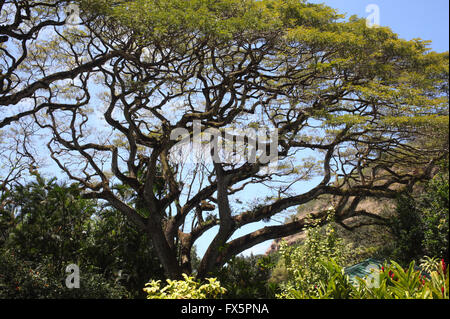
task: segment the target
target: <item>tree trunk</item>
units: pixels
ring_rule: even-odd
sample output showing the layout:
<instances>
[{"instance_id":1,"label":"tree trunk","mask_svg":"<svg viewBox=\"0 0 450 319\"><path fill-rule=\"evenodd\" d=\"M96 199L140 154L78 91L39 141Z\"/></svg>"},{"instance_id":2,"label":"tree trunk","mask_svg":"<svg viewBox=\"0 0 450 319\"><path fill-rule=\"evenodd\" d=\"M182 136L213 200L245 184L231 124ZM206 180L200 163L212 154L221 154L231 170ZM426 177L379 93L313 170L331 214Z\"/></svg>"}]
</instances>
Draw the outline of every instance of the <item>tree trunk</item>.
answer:
<instances>
[{"instance_id":1,"label":"tree trunk","mask_svg":"<svg viewBox=\"0 0 450 319\"><path fill-rule=\"evenodd\" d=\"M171 247L167 241L167 240L159 222L152 221L150 217L147 230L149 236L152 240L155 250L164 269L167 277L171 279L178 279L182 278L182 271L177 259L176 247Z\"/></svg>"},{"instance_id":2,"label":"tree trunk","mask_svg":"<svg viewBox=\"0 0 450 319\"><path fill-rule=\"evenodd\" d=\"M231 212L228 196L228 191L227 189L230 178L224 174L224 172L220 164L215 163L215 167L217 176L217 201L219 212L220 222L219 231L208 248L203 258L199 267L198 274L199 278L203 278L209 273L218 268L221 259L221 254L226 248L226 244L229 238L231 237L235 230L235 224Z\"/></svg>"}]
</instances>

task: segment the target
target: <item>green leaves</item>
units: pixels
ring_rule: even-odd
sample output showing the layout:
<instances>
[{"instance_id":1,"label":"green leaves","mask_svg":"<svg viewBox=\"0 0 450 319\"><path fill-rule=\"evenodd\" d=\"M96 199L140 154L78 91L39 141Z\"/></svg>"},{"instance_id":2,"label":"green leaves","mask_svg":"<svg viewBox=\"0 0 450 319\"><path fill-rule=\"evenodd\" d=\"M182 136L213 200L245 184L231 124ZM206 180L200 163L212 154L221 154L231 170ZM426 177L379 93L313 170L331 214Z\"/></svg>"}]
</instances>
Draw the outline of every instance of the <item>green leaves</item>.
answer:
<instances>
[{"instance_id":1,"label":"green leaves","mask_svg":"<svg viewBox=\"0 0 450 319\"><path fill-rule=\"evenodd\" d=\"M348 277L344 272L344 269L339 266L332 258L331 260L322 262L321 265L327 270L328 276L328 281L321 281L318 288L319 299L347 299L351 293L354 289Z\"/></svg>"},{"instance_id":2,"label":"green leaves","mask_svg":"<svg viewBox=\"0 0 450 319\"><path fill-rule=\"evenodd\" d=\"M415 267L415 263L411 262L406 270L393 260L390 264L384 264L382 270L373 270L377 274L373 274L375 279L369 281L368 278L356 278L356 283L352 283L342 268L332 259L321 263L321 265L326 271L327 276L318 281L315 286L315 293L309 293L305 290L290 288L285 291L281 297L295 298L320 299L443 299L448 298L449 292L449 274L448 267L443 267L444 263L436 263L434 269L429 276L425 276Z\"/></svg>"},{"instance_id":3,"label":"green leaves","mask_svg":"<svg viewBox=\"0 0 450 319\"><path fill-rule=\"evenodd\" d=\"M205 36L216 36L219 38L228 38L234 33L241 31L248 28L261 28L264 20L268 12L264 12L264 8L258 3L252 1L220 0L222 1L200 0L187 1L181 0L162 1L146 0L137 0L133 1L119 1L116 6L109 8L104 7L98 11L105 13L148 38L158 39L181 32L196 33Z\"/></svg>"},{"instance_id":4,"label":"green leaves","mask_svg":"<svg viewBox=\"0 0 450 319\"><path fill-rule=\"evenodd\" d=\"M269 256L263 256L265 257L251 255L246 257L240 256L234 257L226 263L226 265L218 271L213 273L220 281L227 292L224 297L228 299L245 299L274 298L277 286L275 283L268 282L271 273L271 269L275 266L274 263L273 257Z\"/></svg>"},{"instance_id":5,"label":"green leaves","mask_svg":"<svg viewBox=\"0 0 450 319\"><path fill-rule=\"evenodd\" d=\"M328 224L322 228L313 226L307 229L307 237L302 245L295 247L288 246L286 242L282 242L280 246L280 251L283 261L288 273L288 280L281 285L281 292L277 297L284 298L297 298L298 294L294 291L300 291L303 297L320 298L318 286L321 281L325 286L332 285L336 285L335 281L343 280L338 276L329 282L330 277L330 272L326 265L334 269L343 261L349 252L341 239L336 234L333 224ZM332 264L329 264L329 260L333 260Z\"/></svg>"},{"instance_id":6,"label":"green leaves","mask_svg":"<svg viewBox=\"0 0 450 319\"><path fill-rule=\"evenodd\" d=\"M154 278L163 278L163 271L148 237L137 230L126 217L116 210L100 208L95 201L83 199L77 184L68 185L58 183L55 179L47 180L36 173L36 181L21 186L17 186L1 198L1 203L7 203L0 213L0 285L5 284L4 290L0 289L0 297L23 298L114 298L143 296L142 287L148 280L150 275ZM81 267L81 290L69 290L64 286L65 268L70 263L75 263ZM126 187L117 186L117 190L123 194L125 200L129 199ZM16 290L15 281L20 289Z\"/></svg>"},{"instance_id":7,"label":"green leaves","mask_svg":"<svg viewBox=\"0 0 450 319\"><path fill-rule=\"evenodd\" d=\"M142 289L148 294L146 299L207 299L216 298L225 293L226 289L221 286L219 281L215 278L206 278L207 282L203 284L191 277L183 273L184 280L173 280L167 279L167 285L161 289L161 281L152 281L146 284L146 288Z\"/></svg>"},{"instance_id":8,"label":"green leaves","mask_svg":"<svg viewBox=\"0 0 450 319\"><path fill-rule=\"evenodd\" d=\"M55 264L61 264L66 261L76 261L78 253L81 248L79 244L86 236L86 231L89 226L89 218L95 213L95 201L82 199L80 192L76 184L70 186L57 184L55 179L48 181L36 173L36 181L23 186L17 186L10 194L10 205L5 209L18 212L15 217L16 227L10 229L10 237L7 241L7 246L17 250L24 259L35 260L45 256L50 256Z\"/></svg>"},{"instance_id":9,"label":"green leaves","mask_svg":"<svg viewBox=\"0 0 450 319\"><path fill-rule=\"evenodd\" d=\"M178 0L148 0L116 1L113 6L108 2L101 0L81 1L88 10L106 15L133 29L148 38L158 39L183 32L187 32L208 38L229 39L238 34L256 32L272 31L287 27L294 27L300 25L320 27L342 17L329 7L322 5L308 4L303 1L281 0L266 0L262 1L246 0L194 0L190 1Z\"/></svg>"},{"instance_id":10,"label":"green leaves","mask_svg":"<svg viewBox=\"0 0 450 319\"><path fill-rule=\"evenodd\" d=\"M380 273L379 278L379 283L377 287L373 287L367 286L366 282L360 278L358 280L359 282L358 293L354 296L359 298L380 299L441 299L448 295L448 268L445 272L437 266L428 277L423 274L415 267L415 263L411 262L406 270L393 260L389 265L385 264L383 269Z\"/></svg>"},{"instance_id":11,"label":"green leaves","mask_svg":"<svg viewBox=\"0 0 450 319\"><path fill-rule=\"evenodd\" d=\"M423 185L423 191L417 196L412 197L407 195L400 197L397 201L396 215L391 218L391 230L395 236L395 245L394 258L402 262L406 262L413 259L418 260L421 256L426 255L434 257L441 256L448 256L449 224L449 214L448 207L449 189L447 168L443 167L441 172L436 175L432 180Z\"/></svg>"}]
</instances>

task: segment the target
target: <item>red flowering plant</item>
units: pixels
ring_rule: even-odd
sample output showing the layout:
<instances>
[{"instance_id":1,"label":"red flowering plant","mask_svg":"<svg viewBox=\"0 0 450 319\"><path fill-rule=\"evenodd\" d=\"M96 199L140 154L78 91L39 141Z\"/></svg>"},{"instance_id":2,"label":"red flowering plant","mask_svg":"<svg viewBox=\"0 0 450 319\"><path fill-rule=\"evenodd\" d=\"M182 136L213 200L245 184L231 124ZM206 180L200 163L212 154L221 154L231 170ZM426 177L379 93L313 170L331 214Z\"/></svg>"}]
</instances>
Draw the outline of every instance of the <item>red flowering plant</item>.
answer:
<instances>
[{"instance_id":1,"label":"red flowering plant","mask_svg":"<svg viewBox=\"0 0 450 319\"><path fill-rule=\"evenodd\" d=\"M319 280L316 288L316 294L309 294L300 290L291 291L291 298L350 299L449 299L449 271L446 263L435 259L433 268L425 270L416 266L415 262L411 262L407 268L404 268L394 261L384 264L380 270L372 270L371 275L365 278L356 278L356 280L351 280L342 267L332 260L321 263L328 274L327 278Z\"/></svg>"},{"instance_id":2,"label":"red flowering plant","mask_svg":"<svg viewBox=\"0 0 450 319\"><path fill-rule=\"evenodd\" d=\"M432 272L431 275L431 282L433 290L433 294L437 296L438 295L445 299L449 299L449 271L444 259L442 259L439 266L437 267L437 271ZM439 290L440 287L440 296L438 291Z\"/></svg>"},{"instance_id":3,"label":"red flowering plant","mask_svg":"<svg viewBox=\"0 0 450 319\"><path fill-rule=\"evenodd\" d=\"M358 279L358 285L357 292L354 296L355 298L368 299L449 299L449 283L448 268L443 260L440 262L436 262L433 268L424 273L412 261L406 269L402 268L399 264L392 260L390 264L384 264L376 278L378 282L368 285L366 280L362 279Z\"/></svg>"}]
</instances>

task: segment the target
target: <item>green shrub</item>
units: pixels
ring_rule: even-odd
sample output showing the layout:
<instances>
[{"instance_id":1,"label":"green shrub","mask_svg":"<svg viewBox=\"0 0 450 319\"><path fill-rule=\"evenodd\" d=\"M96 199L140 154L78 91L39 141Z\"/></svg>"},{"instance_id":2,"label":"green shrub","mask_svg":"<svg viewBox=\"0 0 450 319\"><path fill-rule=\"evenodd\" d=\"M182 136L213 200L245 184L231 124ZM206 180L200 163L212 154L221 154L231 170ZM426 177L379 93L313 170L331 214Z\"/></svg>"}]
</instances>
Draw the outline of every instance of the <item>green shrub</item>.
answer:
<instances>
[{"instance_id":1,"label":"green shrub","mask_svg":"<svg viewBox=\"0 0 450 319\"><path fill-rule=\"evenodd\" d=\"M314 296L319 297L317 287L317 283L328 278L327 270L322 265L323 262L333 259L338 265L343 265L350 255L350 251L341 238L337 236L334 223L331 223L333 217L330 213L330 223L322 227L317 227L317 225L310 225L306 231L307 235L305 240L301 245L295 246L288 246L286 242L282 242L280 246L281 261L277 268L273 269L275 274L283 272L279 269L285 269L286 278L280 285L281 293L276 296L282 298L299 298L309 296Z\"/></svg>"},{"instance_id":2,"label":"green shrub","mask_svg":"<svg viewBox=\"0 0 450 319\"><path fill-rule=\"evenodd\" d=\"M59 270L52 262L50 258L44 259L40 263L22 260L12 251L4 250L0 252L0 299L100 299L116 299L130 297L125 288L113 281L106 279L100 274L96 273L91 269L80 269L80 288L70 289L66 287L65 282L67 274Z\"/></svg>"},{"instance_id":3,"label":"green shrub","mask_svg":"<svg viewBox=\"0 0 450 319\"><path fill-rule=\"evenodd\" d=\"M167 279L167 285L161 289L161 281L152 281L146 284L146 288L142 289L148 294L146 299L210 299L217 298L226 292L225 288L221 287L220 282L215 278L207 278L207 283L204 284L185 274L183 274L184 280L173 280Z\"/></svg>"},{"instance_id":4,"label":"green shrub","mask_svg":"<svg viewBox=\"0 0 450 319\"><path fill-rule=\"evenodd\" d=\"M227 292L224 298L237 299L273 298L275 297L276 284L268 282L270 278L273 265L272 257L268 256L261 257L251 255L253 256L243 257L238 256L231 259L221 270L214 274L223 285Z\"/></svg>"},{"instance_id":5,"label":"green shrub","mask_svg":"<svg viewBox=\"0 0 450 319\"><path fill-rule=\"evenodd\" d=\"M424 274L416 268L414 261L409 264L408 268L404 269L397 263L393 260L389 265L385 263L381 270L371 276L374 280L367 278L356 278L356 282L352 282L349 277L344 273L344 268L340 266L333 260L320 262L320 264L326 275L316 283L314 293L291 288L278 296L280 298L315 299L449 299L449 271L444 261L439 262L435 262L430 273Z\"/></svg>"}]
</instances>

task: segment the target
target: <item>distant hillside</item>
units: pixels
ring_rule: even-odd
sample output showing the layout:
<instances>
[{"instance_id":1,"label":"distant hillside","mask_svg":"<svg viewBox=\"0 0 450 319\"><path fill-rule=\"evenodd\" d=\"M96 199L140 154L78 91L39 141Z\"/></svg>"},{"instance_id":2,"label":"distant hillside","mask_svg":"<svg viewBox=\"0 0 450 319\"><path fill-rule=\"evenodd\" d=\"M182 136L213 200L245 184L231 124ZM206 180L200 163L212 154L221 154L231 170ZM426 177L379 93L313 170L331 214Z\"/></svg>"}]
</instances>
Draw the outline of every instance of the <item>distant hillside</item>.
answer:
<instances>
[{"instance_id":1,"label":"distant hillside","mask_svg":"<svg viewBox=\"0 0 450 319\"><path fill-rule=\"evenodd\" d=\"M381 244L380 236L387 236L384 232L380 232L380 226L364 226L356 230L352 231L345 230L343 227L339 227L340 235L349 241L355 243L355 246L370 244L370 246L376 245L379 240ZM385 216L395 208L393 200L368 198L364 200L357 206L357 210L365 210L371 213L383 216ZM327 209L332 202L330 197L323 197L307 204L299 206L296 215L291 217L287 222L295 217L300 218L310 213L312 213ZM286 241L289 245L300 243L307 236L303 231L296 234L282 238L274 240L269 248L265 253L268 254L275 252L279 249L280 244L282 240ZM358 221L357 217L346 220L346 224L350 225Z\"/></svg>"}]
</instances>

